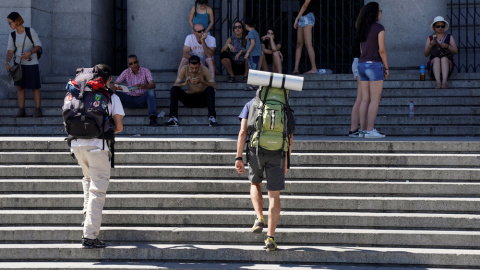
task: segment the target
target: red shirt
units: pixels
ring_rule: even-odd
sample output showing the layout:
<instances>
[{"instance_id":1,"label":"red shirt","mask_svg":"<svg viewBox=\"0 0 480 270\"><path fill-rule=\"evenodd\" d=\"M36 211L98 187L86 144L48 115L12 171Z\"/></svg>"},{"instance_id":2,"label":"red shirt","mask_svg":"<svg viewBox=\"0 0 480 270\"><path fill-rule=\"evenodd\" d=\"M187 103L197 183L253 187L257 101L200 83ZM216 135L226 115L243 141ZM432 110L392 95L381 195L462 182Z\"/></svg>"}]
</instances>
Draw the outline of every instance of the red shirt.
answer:
<instances>
[{"instance_id":1,"label":"red shirt","mask_svg":"<svg viewBox=\"0 0 480 270\"><path fill-rule=\"evenodd\" d=\"M116 82L121 83L126 82L128 87L137 85L142 84L146 84L150 83L148 82L153 80L150 70L146 68L140 67L138 73L134 74L131 68L124 70L116 80ZM134 96L140 96L144 94L146 90L144 89L138 89L131 92L126 93L127 95Z\"/></svg>"}]
</instances>

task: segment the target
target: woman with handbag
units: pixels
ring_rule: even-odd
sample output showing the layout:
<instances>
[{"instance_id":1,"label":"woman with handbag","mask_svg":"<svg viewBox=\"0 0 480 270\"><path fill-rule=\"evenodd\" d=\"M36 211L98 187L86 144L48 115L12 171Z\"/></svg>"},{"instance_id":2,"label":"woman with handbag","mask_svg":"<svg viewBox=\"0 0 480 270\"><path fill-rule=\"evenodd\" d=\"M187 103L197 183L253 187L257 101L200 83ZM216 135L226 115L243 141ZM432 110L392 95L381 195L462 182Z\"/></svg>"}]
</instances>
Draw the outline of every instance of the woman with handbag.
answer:
<instances>
[{"instance_id":1,"label":"woman with handbag","mask_svg":"<svg viewBox=\"0 0 480 270\"><path fill-rule=\"evenodd\" d=\"M459 53L454 39L451 35L446 33L449 27L448 22L441 16L436 16L430 26L434 34L428 37L425 46L424 53L426 57L430 56L429 62L427 64L427 69L431 77L435 78L436 82L435 89L443 88L443 89L447 88L447 79L452 73L454 66L453 55Z\"/></svg>"},{"instance_id":2,"label":"woman with handbag","mask_svg":"<svg viewBox=\"0 0 480 270\"><path fill-rule=\"evenodd\" d=\"M37 33L32 27L27 29L23 26L24 20L17 12L12 12L7 17L7 21L12 30L14 30L9 36L6 59L6 70L14 80L14 85L16 85L18 90L17 94L19 111L14 117L22 117L26 116L25 111L25 89L32 89L35 105L35 109L33 117L42 117L40 90L41 86L37 52L41 49L41 43ZM12 59L13 57L14 66L9 66Z\"/></svg>"}]
</instances>

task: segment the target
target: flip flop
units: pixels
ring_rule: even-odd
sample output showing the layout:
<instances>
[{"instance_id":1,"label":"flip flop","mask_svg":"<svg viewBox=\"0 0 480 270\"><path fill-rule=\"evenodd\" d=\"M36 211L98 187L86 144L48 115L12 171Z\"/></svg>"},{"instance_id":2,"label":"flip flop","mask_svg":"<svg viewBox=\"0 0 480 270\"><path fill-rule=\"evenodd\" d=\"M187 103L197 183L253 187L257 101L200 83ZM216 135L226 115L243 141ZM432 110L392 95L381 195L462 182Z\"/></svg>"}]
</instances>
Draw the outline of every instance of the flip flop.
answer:
<instances>
[{"instance_id":1,"label":"flip flop","mask_svg":"<svg viewBox=\"0 0 480 270\"><path fill-rule=\"evenodd\" d=\"M294 71L293 73L292 71L292 75L298 75L300 73L298 71Z\"/></svg>"},{"instance_id":2,"label":"flip flop","mask_svg":"<svg viewBox=\"0 0 480 270\"><path fill-rule=\"evenodd\" d=\"M302 74L317 74L317 72L311 71L312 70L309 71Z\"/></svg>"},{"instance_id":3,"label":"flip flop","mask_svg":"<svg viewBox=\"0 0 480 270\"><path fill-rule=\"evenodd\" d=\"M235 77L229 77L227 81L229 83L234 83L235 81Z\"/></svg>"}]
</instances>

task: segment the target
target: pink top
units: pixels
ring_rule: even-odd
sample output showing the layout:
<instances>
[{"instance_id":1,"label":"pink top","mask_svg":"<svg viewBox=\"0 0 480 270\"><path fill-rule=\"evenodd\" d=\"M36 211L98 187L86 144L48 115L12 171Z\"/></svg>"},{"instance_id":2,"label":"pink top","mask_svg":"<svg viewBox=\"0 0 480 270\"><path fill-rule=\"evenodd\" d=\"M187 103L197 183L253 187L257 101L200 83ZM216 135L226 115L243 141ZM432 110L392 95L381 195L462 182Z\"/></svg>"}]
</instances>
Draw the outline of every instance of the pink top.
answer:
<instances>
[{"instance_id":1,"label":"pink top","mask_svg":"<svg viewBox=\"0 0 480 270\"><path fill-rule=\"evenodd\" d=\"M128 87L133 86L140 84L148 84L150 80L151 81L153 80L152 75L149 69L141 67L140 66L138 73L134 74L131 68L124 70L116 80L119 84L120 83L126 82ZM144 94L146 90L144 89L138 89L133 91L125 94L133 96L140 96Z\"/></svg>"}]
</instances>

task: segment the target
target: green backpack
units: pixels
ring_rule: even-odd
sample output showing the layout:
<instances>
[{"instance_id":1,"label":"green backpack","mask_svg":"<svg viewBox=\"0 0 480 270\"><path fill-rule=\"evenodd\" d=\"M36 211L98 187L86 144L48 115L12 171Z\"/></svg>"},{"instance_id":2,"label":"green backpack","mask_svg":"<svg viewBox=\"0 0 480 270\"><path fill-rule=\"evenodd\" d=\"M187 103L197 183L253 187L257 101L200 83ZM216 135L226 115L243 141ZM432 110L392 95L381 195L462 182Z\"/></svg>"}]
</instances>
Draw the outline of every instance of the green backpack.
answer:
<instances>
[{"instance_id":1,"label":"green backpack","mask_svg":"<svg viewBox=\"0 0 480 270\"><path fill-rule=\"evenodd\" d=\"M282 151L283 154L289 152L290 139L294 132L295 128L295 122L293 118L293 111L289 105L288 101L289 97L289 89L269 87L264 86L257 90L256 96L250 108L247 125L248 130L251 135L248 147L257 149L257 154L259 148L270 151Z\"/></svg>"}]
</instances>

